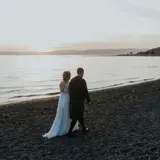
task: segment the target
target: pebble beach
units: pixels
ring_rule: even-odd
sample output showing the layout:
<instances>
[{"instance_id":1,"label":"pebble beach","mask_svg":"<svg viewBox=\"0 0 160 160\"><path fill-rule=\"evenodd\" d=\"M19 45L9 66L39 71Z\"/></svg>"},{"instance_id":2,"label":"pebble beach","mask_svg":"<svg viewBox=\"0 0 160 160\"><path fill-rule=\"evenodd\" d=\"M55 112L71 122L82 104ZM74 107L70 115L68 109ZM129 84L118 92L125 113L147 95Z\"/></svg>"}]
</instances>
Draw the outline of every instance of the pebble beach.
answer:
<instances>
[{"instance_id":1,"label":"pebble beach","mask_svg":"<svg viewBox=\"0 0 160 160\"><path fill-rule=\"evenodd\" d=\"M92 104L86 106L85 111L85 121L86 125L89 129L89 133L87 135L83 135L80 130L75 133L77 137L73 138L69 138L65 136L53 138L48 140L42 138L42 135L48 131L55 117L57 106L57 98L52 98L37 100L14 104L0 106L0 160L45 160L117 160L124 159L122 160L155 159L160 159L160 80L128 86L94 92L90 93L92 101Z\"/></svg>"}]
</instances>

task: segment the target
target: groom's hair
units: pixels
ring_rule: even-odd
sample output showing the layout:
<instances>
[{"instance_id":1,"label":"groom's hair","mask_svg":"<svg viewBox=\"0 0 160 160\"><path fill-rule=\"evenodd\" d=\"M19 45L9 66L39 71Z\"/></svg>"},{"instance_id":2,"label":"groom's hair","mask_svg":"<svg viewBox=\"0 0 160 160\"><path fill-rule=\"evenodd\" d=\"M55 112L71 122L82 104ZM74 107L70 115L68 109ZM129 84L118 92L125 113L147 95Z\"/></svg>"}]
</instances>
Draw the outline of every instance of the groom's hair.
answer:
<instances>
[{"instance_id":1,"label":"groom's hair","mask_svg":"<svg viewBox=\"0 0 160 160\"><path fill-rule=\"evenodd\" d=\"M84 73L84 69L82 68L78 68L77 70L77 74L81 74Z\"/></svg>"}]
</instances>

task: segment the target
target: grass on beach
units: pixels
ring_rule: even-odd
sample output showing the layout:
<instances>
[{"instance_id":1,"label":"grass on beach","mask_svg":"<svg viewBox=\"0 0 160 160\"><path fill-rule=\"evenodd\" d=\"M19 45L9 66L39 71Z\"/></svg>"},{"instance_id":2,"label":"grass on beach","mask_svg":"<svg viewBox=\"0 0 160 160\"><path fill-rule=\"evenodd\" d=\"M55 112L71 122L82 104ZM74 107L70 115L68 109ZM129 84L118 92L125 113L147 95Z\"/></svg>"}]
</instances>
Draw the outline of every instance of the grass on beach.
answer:
<instances>
[{"instance_id":1,"label":"grass on beach","mask_svg":"<svg viewBox=\"0 0 160 160\"><path fill-rule=\"evenodd\" d=\"M90 130L89 134L84 136L79 130L77 133L77 137L72 139L65 137L59 137L48 140L42 139L42 134L48 131L54 119L57 105L57 101L53 100L49 100L16 104L11 106L1 106L0 109L1 116L0 117L0 160L17 160L21 159L36 160L34 159L42 160L46 159L47 160L97 160L138 159L158 159L160 156L160 81L148 82L131 86L128 86L91 93L92 104L87 106L85 112L85 123Z\"/></svg>"}]
</instances>

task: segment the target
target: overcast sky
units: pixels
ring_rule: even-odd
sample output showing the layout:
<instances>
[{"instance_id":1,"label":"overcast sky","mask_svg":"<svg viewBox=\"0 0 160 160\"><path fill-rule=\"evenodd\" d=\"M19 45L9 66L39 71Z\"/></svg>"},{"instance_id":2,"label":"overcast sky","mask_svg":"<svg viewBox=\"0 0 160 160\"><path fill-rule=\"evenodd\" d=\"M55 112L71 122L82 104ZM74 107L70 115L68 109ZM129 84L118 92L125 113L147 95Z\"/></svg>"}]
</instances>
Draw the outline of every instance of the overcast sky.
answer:
<instances>
[{"instance_id":1,"label":"overcast sky","mask_svg":"<svg viewBox=\"0 0 160 160\"><path fill-rule=\"evenodd\" d=\"M81 48L87 48L87 43L92 49L92 43L95 49L96 44L102 43L100 47L106 46L105 42L110 48L109 43L113 47L138 47L142 48L147 47L156 47L160 42L160 0L0 0L0 46L9 45L15 45L20 46L20 45L39 51L45 51L65 46L75 49L81 46Z\"/></svg>"}]
</instances>

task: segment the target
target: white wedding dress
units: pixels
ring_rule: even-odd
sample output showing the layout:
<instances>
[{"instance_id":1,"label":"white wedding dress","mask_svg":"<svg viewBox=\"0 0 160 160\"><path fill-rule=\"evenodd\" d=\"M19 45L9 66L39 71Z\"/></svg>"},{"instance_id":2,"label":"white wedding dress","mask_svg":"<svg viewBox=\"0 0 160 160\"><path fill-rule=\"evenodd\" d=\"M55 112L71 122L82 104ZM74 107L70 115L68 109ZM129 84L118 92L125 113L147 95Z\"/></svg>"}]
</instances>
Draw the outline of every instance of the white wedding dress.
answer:
<instances>
[{"instance_id":1,"label":"white wedding dress","mask_svg":"<svg viewBox=\"0 0 160 160\"><path fill-rule=\"evenodd\" d=\"M59 98L59 100L57 110L56 116L54 121L51 127L51 128L48 133L44 134L43 137L50 138L56 137L57 136L61 136L67 134L69 129L71 120L69 114L69 103L70 105L69 98L69 93L68 88L69 84L68 82L65 88L63 93L62 91ZM77 122L73 130L74 131L79 129L78 122Z\"/></svg>"}]
</instances>

